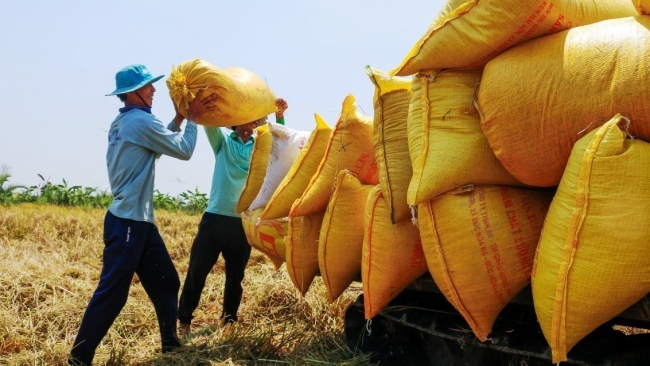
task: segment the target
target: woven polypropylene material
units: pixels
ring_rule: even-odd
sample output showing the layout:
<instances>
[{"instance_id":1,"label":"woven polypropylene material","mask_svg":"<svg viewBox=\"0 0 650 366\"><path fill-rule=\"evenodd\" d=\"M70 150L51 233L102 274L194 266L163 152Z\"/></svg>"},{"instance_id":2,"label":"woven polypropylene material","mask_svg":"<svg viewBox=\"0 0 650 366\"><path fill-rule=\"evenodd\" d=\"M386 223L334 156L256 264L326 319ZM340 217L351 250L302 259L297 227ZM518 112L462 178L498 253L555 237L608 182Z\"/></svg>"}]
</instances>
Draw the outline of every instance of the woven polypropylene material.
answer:
<instances>
[{"instance_id":1,"label":"woven polypropylene material","mask_svg":"<svg viewBox=\"0 0 650 366\"><path fill-rule=\"evenodd\" d=\"M246 237L250 245L268 256L273 262L277 270L285 260L286 254L286 247L285 238L288 232L288 218L259 221L258 218L264 208L260 208L253 211L246 210L242 214L242 223Z\"/></svg>"},{"instance_id":2,"label":"woven polypropylene material","mask_svg":"<svg viewBox=\"0 0 650 366\"><path fill-rule=\"evenodd\" d=\"M382 195L380 187L376 185L369 193L364 217L364 237L362 255L362 278L365 313L365 319L371 319L376 315L393 299L404 289L427 271L427 267L423 252L418 229L408 220L392 224L388 207Z\"/></svg>"},{"instance_id":3,"label":"woven polypropylene material","mask_svg":"<svg viewBox=\"0 0 650 366\"><path fill-rule=\"evenodd\" d=\"M257 196L262 186L266 174L272 141L272 137L268 130L268 124L257 128L257 136L255 137L254 146L251 155L248 172L245 184L236 206L236 213L241 213L249 208L250 205Z\"/></svg>"},{"instance_id":4,"label":"woven polypropylene material","mask_svg":"<svg viewBox=\"0 0 650 366\"><path fill-rule=\"evenodd\" d=\"M613 120L579 140L572 151L567 168L548 213L535 260L532 285L535 309L543 332L552 349L553 363L566 360L566 355L575 344L594 329L617 315L650 292L650 226L647 221L650 216L650 191L647 187L650 180L650 144L640 140L629 140L617 124L622 120L618 114Z\"/></svg>"},{"instance_id":5,"label":"woven polypropylene material","mask_svg":"<svg viewBox=\"0 0 650 366\"><path fill-rule=\"evenodd\" d=\"M316 126L310 135L306 145L302 148L298 157L292 165L289 171L280 183L271 197L260 217L262 219L270 219L284 217L288 216L292 206L296 199L300 198L316 171L325 154L326 149L332 133L332 129L327 124L319 115L315 115Z\"/></svg>"},{"instance_id":6,"label":"woven polypropylene material","mask_svg":"<svg viewBox=\"0 0 650 366\"><path fill-rule=\"evenodd\" d=\"M586 1L569 0L449 0L442 9L426 32L414 46L398 67L390 72L395 75L412 75L424 69L480 67L505 50L528 40L574 27L598 22L604 20L639 15L631 0Z\"/></svg>"},{"instance_id":7,"label":"woven polypropylene material","mask_svg":"<svg viewBox=\"0 0 650 366\"><path fill-rule=\"evenodd\" d=\"M332 133L324 156L305 190L299 199L292 207L289 216L304 216L325 211L332 192L333 185L339 172L346 169L353 173L364 184L378 184L378 171L375 159L372 138L373 138L372 125L373 119L359 112L353 95L349 94L344 101L341 115Z\"/></svg>"},{"instance_id":8,"label":"woven polypropylene material","mask_svg":"<svg viewBox=\"0 0 650 366\"><path fill-rule=\"evenodd\" d=\"M288 235L286 241L287 246L286 259L286 267L291 280L302 295L304 296L308 290L314 278L319 274L318 253L318 240L325 211L307 216L289 217Z\"/></svg>"},{"instance_id":9,"label":"woven polypropylene material","mask_svg":"<svg viewBox=\"0 0 650 366\"><path fill-rule=\"evenodd\" d=\"M482 341L486 340L500 311L529 283L536 248L547 210L553 197L553 191L534 190L501 186L480 186L470 190L453 191L419 205L418 220L424 250L429 270L434 280L448 300L463 316L478 339Z\"/></svg>"},{"instance_id":10,"label":"woven polypropylene material","mask_svg":"<svg viewBox=\"0 0 650 366\"><path fill-rule=\"evenodd\" d=\"M511 49L493 60L485 68L478 93L478 102L483 130L496 155L510 173L521 182L535 186L558 186L575 142L619 113L631 119L630 134L642 139L650 139L650 36L650 16L639 16L605 21L572 29L568 31L536 39Z\"/></svg>"},{"instance_id":11,"label":"woven polypropylene material","mask_svg":"<svg viewBox=\"0 0 650 366\"><path fill-rule=\"evenodd\" d=\"M440 72L436 70L423 71L414 79L411 105L408 117L408 142L413 172L408 189L407 203L414 206L452 190L469 184L476 185L491 185L522 186L507 170L496 157L482 131L478 112L474 105L475 88L482 74L482 69L467 69L465 70L449 70Z\"/></svg>"},{"instance_id":12,"label":"woven polypropylene material","mask_svg":"<svg viewBox=\"0 0 650 366\"><path fill-rule=\"evenodd\" d=\"M367 73L375 86L374 103L373 141L376 162L379 172L379 183L384 197L391 213L391 217L393 224L410 217L410 210L406 202L406 198L408 187L412 174L412 170L408 147L407 121L411 94L411 78L391 77L387 74L376 69L366 67Z\"/></svg>"},{"instance_id":13,"label":"woven polypropylene material","mask_svg":"<svg viewBox=\"0 0 650 366\"><path fill-rule=\"evenodd\" d=\"M361 261L364 231L364 216L366 203L370 190L375 186L369 185L362 185L356 177L348 171L342 170L338 175L331 198L324 216L319 238L318 251L318 256L320 272L327 291L329 303L335 301L353 281L361 275Z\"/></svg>"},{"instance_id":14,"label":"woven polypropylene material","mask_svg":"<svg viewBox=\"0 0 650 366\"><path fill-rule=\"evenodd\" d=\"M198 122L203 125L217 127L229 127L252 122L276 111L276 97L263 79L258 76L251 71L240 67L230 67L223 70L203 59L196 59L186 61L172 68L172 71L166 81L171 98L182 114L186 117L189 104L196 96L199 90L203 90L203 98L216 93L217 97L215 110L207 112Z\"/></svg>"}]
</instances>

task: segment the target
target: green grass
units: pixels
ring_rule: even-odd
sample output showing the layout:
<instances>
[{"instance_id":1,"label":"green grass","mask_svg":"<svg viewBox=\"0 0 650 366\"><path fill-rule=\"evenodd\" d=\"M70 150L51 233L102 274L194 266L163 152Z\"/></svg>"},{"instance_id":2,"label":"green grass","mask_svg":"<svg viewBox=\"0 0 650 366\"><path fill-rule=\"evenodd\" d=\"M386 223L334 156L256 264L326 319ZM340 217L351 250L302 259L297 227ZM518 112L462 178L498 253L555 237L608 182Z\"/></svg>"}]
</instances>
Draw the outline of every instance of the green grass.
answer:
<instances>
[{"instance_id":1,"label":"green grass","mask_svg":"<svg viewBox=\"0 0 650 366\"><path fill-rule=\"evenodd\" d=\"M27 186L10 184L11 175L8 167L4 165L0 168L0 204L11 205L11 204L30 203L97 208L106 208L112 203L112 194L108 191L90 187L84 187L77 185L70 185L64 178L60 184L55 184L45 179L42 175L38 174L41 181L38 185ZM195 189L194 191L188 190L174 197L155 189L153 199L155 208L170 211L178 211L193 215L200 214L205 211L208 203L208 195Z\"/></svg>"}]
</instances>

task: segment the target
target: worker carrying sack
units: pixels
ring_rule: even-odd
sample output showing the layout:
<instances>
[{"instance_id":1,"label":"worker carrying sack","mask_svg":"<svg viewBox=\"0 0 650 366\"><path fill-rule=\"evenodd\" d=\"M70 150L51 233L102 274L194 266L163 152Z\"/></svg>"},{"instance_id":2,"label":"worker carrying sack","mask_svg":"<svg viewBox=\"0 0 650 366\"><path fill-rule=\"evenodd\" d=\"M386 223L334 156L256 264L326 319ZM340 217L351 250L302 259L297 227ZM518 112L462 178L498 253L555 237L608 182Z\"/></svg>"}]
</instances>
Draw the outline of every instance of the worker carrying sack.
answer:
<instances>
[{"instance_id":1,"label":"worker carrying sack","mask_svg":"<svg viewBox=\"0 0 650 366\"><path fill-rule=\"evenodd\" d=\"M189 104L195 97L199 90L204 89L203 96L206 97L213 94L217 94L216 110L207 112L198 122L203 125L217 127L229 127L249 123L276 112L276 97L268 86L265 81L251 71L238 67L232 67L222 70L201 58L184 62L174 67L166 81L171 98L181 114L186 118Z\"/></svg>"}]
</instances>

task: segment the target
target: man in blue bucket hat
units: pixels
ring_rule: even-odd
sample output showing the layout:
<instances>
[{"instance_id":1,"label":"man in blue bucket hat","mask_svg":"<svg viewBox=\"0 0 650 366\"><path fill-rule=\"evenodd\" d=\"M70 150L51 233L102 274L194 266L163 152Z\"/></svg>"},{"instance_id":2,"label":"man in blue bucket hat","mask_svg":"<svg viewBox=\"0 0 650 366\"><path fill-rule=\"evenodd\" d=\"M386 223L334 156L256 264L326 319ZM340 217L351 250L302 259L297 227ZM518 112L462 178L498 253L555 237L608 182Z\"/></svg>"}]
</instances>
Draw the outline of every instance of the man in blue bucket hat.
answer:
<instances>
[{"instance_id":1,"label":"man in blue bucket hat","mask_svg":"<svg viewBox=\"0 0 650 366\"><path fill-rule=\"evenodd\" d=\"M196 145L197 131L196 124L205 113L215 109L216 94L203 98L200 91L188 108L185 132L180 128L184 118L177 110L173 121L166 126L151 113L155 88L153 83L165 75L153 77L144 65L129 65L116 73L116 90L106 95L116 95L125 104L109 128L108 139L107 165L113 200L105 216L103 240L105 245L103 252L103 265L99 283L86 309L69 358L69 363L75 365L91 365L97 347L126 303L133 276L136 272L155 309L161 334L162 351L167 352L180 346L176 329L178 291L180 286L179 277L154 221L153 196L155 161L162 154L183 160L190 160Z\"/></svg>"}]
</instances>

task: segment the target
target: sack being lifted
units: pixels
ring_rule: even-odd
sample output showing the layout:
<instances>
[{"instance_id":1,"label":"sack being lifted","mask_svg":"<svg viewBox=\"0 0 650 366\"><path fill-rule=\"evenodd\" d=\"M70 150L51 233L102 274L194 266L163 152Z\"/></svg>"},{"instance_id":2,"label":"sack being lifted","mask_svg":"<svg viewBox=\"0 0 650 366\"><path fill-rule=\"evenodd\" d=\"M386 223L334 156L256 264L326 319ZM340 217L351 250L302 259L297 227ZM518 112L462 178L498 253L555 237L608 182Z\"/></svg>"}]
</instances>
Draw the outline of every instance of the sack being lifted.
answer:
<instances>
[{"instance_id":1,"label":"sack being lifted","mask_svg":"<svg viewBox=\"0 0 650 366\"><path fill-rule=\"evenodd\" d=\"M275 101L276 97L264 80L249 70L238 67L232 67L222 70L206 61L201 59L187 60L174 68L166 81L171 98L182 115L186 117L189 104L195 98L196 94L200 89L204 89L204 96L217 94L216 110L207 112L199 122L203 125L217 127L226 127L239 125L251 122L266 116L276 111Z\"/></svg>"}]
</instances>

